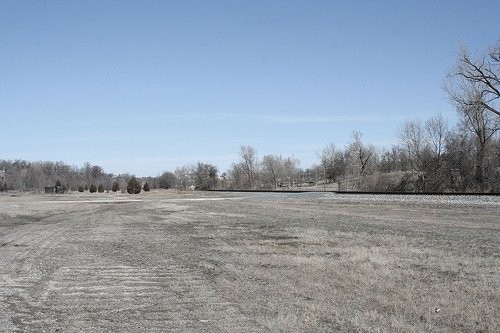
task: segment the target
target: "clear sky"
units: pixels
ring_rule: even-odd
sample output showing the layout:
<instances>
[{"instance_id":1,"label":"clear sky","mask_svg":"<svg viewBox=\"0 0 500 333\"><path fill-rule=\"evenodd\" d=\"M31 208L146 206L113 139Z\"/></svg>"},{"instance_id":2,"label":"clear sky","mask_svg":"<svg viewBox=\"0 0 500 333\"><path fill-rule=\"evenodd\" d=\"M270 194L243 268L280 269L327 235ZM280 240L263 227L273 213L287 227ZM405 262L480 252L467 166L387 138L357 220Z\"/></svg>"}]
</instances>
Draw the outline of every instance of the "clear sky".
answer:
<instances>
[{"instance_id":1,"label":"clear sky","mask_svg":"<svg viewBox=\"0 0 500 333\"><path fill-rule=\"evenodd\" d=\"M252 145L261 156L268 154L295 155L305 169L317 161L317 153L329 142L341 147L349 142L352 130L362 131L364 141L383 147L397 142L396 130L405 119L425 119L438 111L455 123L455 114L441 88L447 72L455 63L459 42L465 43L472 52L482 51L500 38L500 1L490 0L305 1L151 1L145 0L109 1L49 1L0 0L0 159L53 160L80 166L86 161L100 165L108 172L153 176L187 163L199 161L215 164L222 172L239 159L240 145Z\"/></svg>"}]
</instances>

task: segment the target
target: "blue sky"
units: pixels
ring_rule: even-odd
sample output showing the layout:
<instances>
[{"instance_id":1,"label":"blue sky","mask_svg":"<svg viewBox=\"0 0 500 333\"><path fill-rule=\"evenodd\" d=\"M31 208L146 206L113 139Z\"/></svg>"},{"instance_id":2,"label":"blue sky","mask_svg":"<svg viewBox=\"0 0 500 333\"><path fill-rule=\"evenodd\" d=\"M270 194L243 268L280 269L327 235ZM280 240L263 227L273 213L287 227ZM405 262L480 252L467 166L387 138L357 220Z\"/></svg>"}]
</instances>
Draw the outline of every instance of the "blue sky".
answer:
<instances>
[{"instance_id":1,"label":"blue sky","mask_svg":"<svg viewBox=\"0 0 500 333\"><path fill-rule=\"evenodd\" d=\"M295 155L305 169L317 161L317 153L329 142L341 147L349 142L352 130L362 131L364 141L381 146L389 146L397 141L396 130L405 119L426 119L438 111L455 123L455 114L441 87L447 72L455 62L459 43L463 42L474 52L482 51L500 38L500 2L493 0L464 1L109 1L0 1L0 159L59 160L80 166L87 160L114 173L130 172L140 176L153 176L186 163L201 161L214 164L223 172L239 159L240 145L252 145L261 156L268 154Z\"/></svg>"}]
</instances>

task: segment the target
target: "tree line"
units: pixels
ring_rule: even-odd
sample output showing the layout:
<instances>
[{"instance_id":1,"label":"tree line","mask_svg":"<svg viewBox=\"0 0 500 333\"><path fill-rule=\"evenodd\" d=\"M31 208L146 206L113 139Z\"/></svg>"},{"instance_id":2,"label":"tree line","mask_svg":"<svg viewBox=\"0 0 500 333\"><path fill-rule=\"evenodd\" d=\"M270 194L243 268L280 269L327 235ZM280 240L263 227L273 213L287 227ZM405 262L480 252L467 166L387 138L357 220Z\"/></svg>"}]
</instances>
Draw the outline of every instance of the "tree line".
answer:
<instances>
[{"instance_id":1,"label":"tree line","mask_svg":"<svg viewBox=\"0 0 500 333\"><path fill-rule=\"evenodd\" d=\"M424 120L414 119L403 122L398 131L398 143L389 148L376 147L363 141L361 132L353 131L350 142L344 147L338 147L333 143L326 145L318 154L318 163L306 169L300 168L300 161L293 156L284 156L277 154L264 155L261 159L254 147L246 145L240 146L240 159L232 164L229 170L220 173L216 166L203 162L178 167L174 172L167 171L156 177L137 178L128 174L115 175L105 172L102 167L86 163L81 167L71 166L63 162L37 162L0 160L0 190L40 190L49 185L58 184L70 191L90 192L119 191L135 193L145 190L160 188L195 189L203 190L218 189L275 189L336 183L340 190L417 192L500 192L500 107L500 40L483 53L473 58L465 46L460 47L457 62L447 76L443 88L457 112L459 120L457 124L449 124L440 113Z\"/></svg>"}]
</instances>

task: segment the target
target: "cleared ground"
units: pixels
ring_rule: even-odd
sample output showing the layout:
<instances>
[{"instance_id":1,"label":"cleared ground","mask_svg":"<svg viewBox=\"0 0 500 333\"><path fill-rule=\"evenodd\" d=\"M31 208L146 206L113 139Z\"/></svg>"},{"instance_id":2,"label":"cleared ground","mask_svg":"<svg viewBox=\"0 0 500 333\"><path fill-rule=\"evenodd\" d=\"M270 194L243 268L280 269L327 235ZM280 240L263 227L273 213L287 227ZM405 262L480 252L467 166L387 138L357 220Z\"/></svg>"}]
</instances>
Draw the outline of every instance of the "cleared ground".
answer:
<instances>
[{"instance_id":1,"label":"cleared ground","mask_svg":"<svg viewBox=\"0 0 500 333\"><path fill-rule=\"evenodd\" d=\"M323 194L191 193L156 192L133 196L121 194L0 195L0 331L11 332L122 332L203 331L260 332L264 331L419 332L500 332L500 197L465 197L369 196Z\"/></svg>"}]
</instances>

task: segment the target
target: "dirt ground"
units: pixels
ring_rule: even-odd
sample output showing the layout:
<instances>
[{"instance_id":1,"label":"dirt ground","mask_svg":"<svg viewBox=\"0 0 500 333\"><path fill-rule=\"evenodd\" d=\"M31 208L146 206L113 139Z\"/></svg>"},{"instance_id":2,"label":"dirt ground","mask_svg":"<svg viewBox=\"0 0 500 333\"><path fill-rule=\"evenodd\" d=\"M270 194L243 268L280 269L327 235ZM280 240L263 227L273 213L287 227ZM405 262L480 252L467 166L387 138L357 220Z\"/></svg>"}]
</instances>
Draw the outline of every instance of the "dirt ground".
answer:
<instances>
[{"instance_id":1,"label":"dirt ground","mask_svg":"<svg viewBox=\"0 0 500 333\"><path fill-rule=\"evenodd\" d=\"M126 194L0 195L0 332L264 332L500 332L500 197L349 196L324 193L278 194L198 192L182 193L162 191L131 196Z\"/></svg>"}]
</instances>

